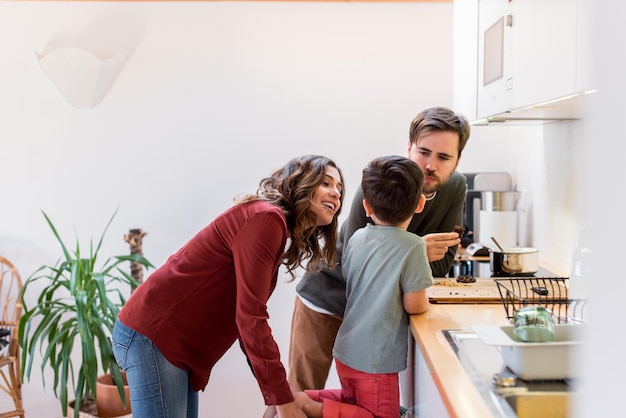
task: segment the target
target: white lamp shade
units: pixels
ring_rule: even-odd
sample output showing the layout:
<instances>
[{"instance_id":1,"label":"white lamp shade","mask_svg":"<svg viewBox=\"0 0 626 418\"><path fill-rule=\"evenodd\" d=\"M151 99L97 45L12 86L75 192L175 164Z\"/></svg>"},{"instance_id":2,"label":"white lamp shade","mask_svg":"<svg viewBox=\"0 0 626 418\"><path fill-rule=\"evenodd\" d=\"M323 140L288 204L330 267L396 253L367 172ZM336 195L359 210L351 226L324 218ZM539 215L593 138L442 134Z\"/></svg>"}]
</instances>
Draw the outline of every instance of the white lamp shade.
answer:
<instances>
[{"instance_id":1,"label":"white lamp shade","mask_svg":"<svg viewBox=\"0 0 626 418\"><path fill-rule=\"evenodd\" d=\"M46 53L42 55L37 54L41 68L71 106L79 108L93 108L102 100L121 70L127 57L125 53L120 52L107 59L103 60L84 50L74 47L63 47Z\"/></svg>"}]
</instances>

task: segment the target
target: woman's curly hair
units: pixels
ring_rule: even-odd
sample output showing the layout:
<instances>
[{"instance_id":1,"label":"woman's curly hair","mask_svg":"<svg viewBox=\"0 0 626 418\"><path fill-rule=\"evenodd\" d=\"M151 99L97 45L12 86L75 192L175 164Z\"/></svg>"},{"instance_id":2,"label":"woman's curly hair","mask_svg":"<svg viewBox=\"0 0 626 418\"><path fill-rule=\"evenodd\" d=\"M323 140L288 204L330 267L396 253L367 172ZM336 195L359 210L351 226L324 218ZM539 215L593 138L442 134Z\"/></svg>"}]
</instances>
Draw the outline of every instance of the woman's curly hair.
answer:
<instances>
[{"instance_id":1,"label":"woman's curly hair","mask_svg":"<svg viewBox=\"0 0 626 418\"><path fill-rule=\"evenodd\" d=\"M317 227L317 215L310 209L313 196L317 188L326 180L326 169L330 166L337 169L341 177L340 182L344 184L343 174L334 161L326 157L318 155L306 155L290 160L286 165L260 181L256 194L247 195L237 199L236 203L241 203L259 200L265 200L281 208L286 217L287 227L290 234L290 243L283 256L283 263L292 277L295 278L295 270L300 267L304 267L309 271L318 271L324 264L332 268L336 263L336 248L339 209L330 224ZM340 201L343 205L344 192L340 197Z\"/></svg>"}]
</instances>

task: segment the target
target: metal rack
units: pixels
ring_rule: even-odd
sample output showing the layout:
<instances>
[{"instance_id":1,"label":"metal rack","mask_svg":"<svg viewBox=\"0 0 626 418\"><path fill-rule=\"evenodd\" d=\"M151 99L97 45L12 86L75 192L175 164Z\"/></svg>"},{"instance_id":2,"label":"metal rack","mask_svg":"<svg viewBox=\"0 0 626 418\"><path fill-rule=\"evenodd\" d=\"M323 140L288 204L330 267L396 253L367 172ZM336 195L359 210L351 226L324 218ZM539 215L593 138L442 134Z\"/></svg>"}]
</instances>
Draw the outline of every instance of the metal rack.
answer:
<instances>
[{"instance_id":1,"label":"metal rack","mask_svg":"<svg viewBox=\"0 0 626 418\"><path fill-rule=\"evenodd\" d=\"M568 278L564 277L509 277L494 279L497 285L506 314L508 319L512 319L516 310L526 306L543 306L552 312L554 323L563 324L573 324L585 322L584 313L586 303L585 299L572 299L568 297Z\"/></svg>"}]
</instances>

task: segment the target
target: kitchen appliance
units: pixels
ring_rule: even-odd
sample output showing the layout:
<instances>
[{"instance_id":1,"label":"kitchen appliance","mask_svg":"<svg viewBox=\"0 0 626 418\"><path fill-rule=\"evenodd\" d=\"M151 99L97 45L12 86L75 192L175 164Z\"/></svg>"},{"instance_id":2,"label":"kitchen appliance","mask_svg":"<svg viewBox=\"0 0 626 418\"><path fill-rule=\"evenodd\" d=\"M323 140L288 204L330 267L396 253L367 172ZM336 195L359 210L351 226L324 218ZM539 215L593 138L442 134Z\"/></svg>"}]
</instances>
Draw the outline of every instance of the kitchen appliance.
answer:
<instances>
[{"instance_id":1,"label":"kitchen appliance","mask_svg":"<svg viewBox=\"0 0 626 418\"><path fill-rule=\"evenodd\" d=\"M490 248L494 247L490 237L496 237L502 246L513 246L517 245L518 214L516 208L520 193L515 191L468 191L466 201L466 221L472 220L474 235L474 241ZM474 200L480 200L480 209L477 217L474 211Z\"/></svg>"},{"instance_id":2,"label":"kitchen appliance","mask_svg":"<svg viewBox=\"0 0 626 418\"><path fill-rule=\"evenodd\" d=\"M538 270L539 265L538 254L538 250L531 247L519 247L515 246L509 247L506 246L501 249L489 249L491 273L495 276L533 276Z\"/></svg>"},{"instance_id":3,"label":"kitchen appliance","mask_svg":"<svg viewBox=\"0 0 626 418\"><path fill-rule=\"evenodd\" d=\"M470 256L479 257L485 257L489 256L489 249L478 243L472 243L467 246L466 250L466 254Z\"/></svg>"},{"instance_id":4,"label":"kitchen appliance","mask_svg":"<svg viewBox=\"0 0 626 418\"><path fill-rule=\"evenodd\" d=\"M493 248L490 237L495 235L502 245L517 245L517 218L516 205L519 198L519 192L512 191L512 180L510 174L505 172L486 172L484 173L464 173L467 179L468 189L465 206L464 222L468 232L472 237L472 242L482 244L487 248Z\"/></svg>"}]
</instances>

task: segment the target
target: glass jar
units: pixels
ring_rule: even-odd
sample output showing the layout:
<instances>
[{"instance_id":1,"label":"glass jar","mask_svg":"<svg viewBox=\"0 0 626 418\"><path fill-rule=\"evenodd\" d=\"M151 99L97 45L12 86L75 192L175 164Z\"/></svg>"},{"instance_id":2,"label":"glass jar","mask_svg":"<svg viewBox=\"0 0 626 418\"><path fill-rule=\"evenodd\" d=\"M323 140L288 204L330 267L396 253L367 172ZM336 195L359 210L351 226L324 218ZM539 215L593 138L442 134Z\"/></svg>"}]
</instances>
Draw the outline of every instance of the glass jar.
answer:
<instances>
[{"instance_id":1,"label":"glass jar","mask_svg":"<svg viewBox=\"0 0 626 418\"><path fill-rule=\"evenodd\" d=\"M541 306L532 306L530 307L524 307L515 311L513 320L514 324L514 336L517 341L526 342L550 342L555 340L555 334L551 310Z\"/></svg>"}]
</instances>

